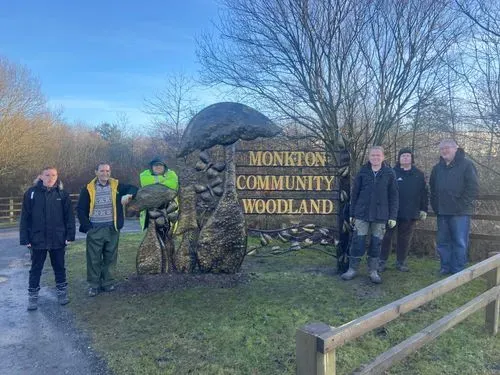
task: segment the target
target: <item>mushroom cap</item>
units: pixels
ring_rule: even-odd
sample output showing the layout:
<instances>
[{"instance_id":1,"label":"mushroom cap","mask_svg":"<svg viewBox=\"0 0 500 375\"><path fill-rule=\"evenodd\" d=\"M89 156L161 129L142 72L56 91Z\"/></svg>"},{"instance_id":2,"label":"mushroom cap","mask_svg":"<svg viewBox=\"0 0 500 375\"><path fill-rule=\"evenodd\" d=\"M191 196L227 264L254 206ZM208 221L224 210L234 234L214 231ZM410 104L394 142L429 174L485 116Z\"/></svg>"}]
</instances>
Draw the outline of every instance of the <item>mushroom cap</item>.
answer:
<instances>
[{"instance_id":1,"label":"mushroom cap","mask_svg":"<svg viewBox=\"0 0 500 375\"><path fill-rule=\"evenodd\" d=\"M239 140L253 140L259 137L274 137L282 130L277 126L268 118L264 115L248 106L239 103L229 102L222 102L208 106L195 115L189 123L183 135L178 156L183 157L196 150L204 150L212 147L216 145L229 145L234 143Z\"/></svg>"}]
</instances>

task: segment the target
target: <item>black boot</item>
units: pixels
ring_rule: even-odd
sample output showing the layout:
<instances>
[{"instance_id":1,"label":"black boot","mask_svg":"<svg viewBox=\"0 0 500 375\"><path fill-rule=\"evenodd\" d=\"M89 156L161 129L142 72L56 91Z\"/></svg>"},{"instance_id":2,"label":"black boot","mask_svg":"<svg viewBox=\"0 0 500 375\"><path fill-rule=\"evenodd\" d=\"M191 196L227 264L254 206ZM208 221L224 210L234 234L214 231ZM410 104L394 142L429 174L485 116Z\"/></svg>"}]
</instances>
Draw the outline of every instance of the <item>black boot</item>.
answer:
<instances>
[{"instance_id":1,"label":"black boot","mask_svg":"<svg viewBox=\"0 0 500 375\"><path fill-rule=\"evenodd\" d=\"M382 279L378 273L379 265L379 258L376 258L368 257L368 265L369 277L372 282L378 284L382 283Z\"/></svg>"},{"instance_id":2,"label":"black boot","mask_svg":"<svg viewBox=\"0 0 500 375\"><path fill-rule=\"evenodd\" d=\"M29 290L28 293L29 298L28 299L28 305L27 309L28 311L32 311L37 310L38 306L39 288L34 290Z\"/></svg>"},{"instance_id":3,"label":"black boot","mask_svg":"<svg viewBox=\"0 0 500 375\"><path fill-rule=\"evenodd\" d=\"M361 257L350 257L349 260L349 268L346 272L341 275L342 280L350 280L354 278L358 273L359 267L361 261Z\"/></svg>"},{"instance_id":4,"label":"black boot","mask_svg":"<svg viewBox=\"0 0 500 375\"><path fill-rule=\"evenodd\" d=\"M382 282L382 280L378 272L380 268L379 256L381 251L382 239L378 237L372 235L370 239L370 248L368 254L368 265L369 277L372 282L378 284Z\"/></svg>"},{"instance_id":5,"label":"black boot","mask_svg":"<svg viewBox=\"0 0 500 375\"><path fill-rule=\"evenodd\" d=\"M69 303L69 299L67 293L67 283L64 283L56 285L57 296L59 304L61 305L65 305Z\"/></svg>"},{"instance_id":6,"label":"black boot","mask_svg":"<svg viewBox=\"0 0 500 375\"><path fill-rule=\"evenodd\" d=\"M384 272L387 268L387 264L386 260L381 260L380 258L378 268L378 272Z\"/></svg>"}]
</instances>

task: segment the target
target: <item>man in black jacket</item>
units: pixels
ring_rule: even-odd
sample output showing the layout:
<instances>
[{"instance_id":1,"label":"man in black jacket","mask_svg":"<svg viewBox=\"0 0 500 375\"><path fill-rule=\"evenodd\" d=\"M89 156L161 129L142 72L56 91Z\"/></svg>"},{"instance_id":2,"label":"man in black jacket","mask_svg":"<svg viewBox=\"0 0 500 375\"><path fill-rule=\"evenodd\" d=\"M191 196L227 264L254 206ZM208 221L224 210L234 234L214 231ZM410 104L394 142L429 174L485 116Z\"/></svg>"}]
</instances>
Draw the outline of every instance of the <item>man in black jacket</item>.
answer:
<instances>
[{"instance_id":1,"label":"man in black jacket","mask_svg":"<svg viewBox=\"0 0 500 375\"><path fill-rule=\"evenodd\" d=\"M405 272L409 271L406 261L408 254L409 246L414 232L415 226L417 220L425 220L427 216L428 206L428 190L425 178L424 173L414 165L414 157L411 149L407 148L402 148L398 154L398 161L394 170L398 186L399 196L399 205L396 228L388 228L383 239L379 265L379 272L385 271L387 261L391 251L392 237L397 227L397 244L396 251L397 257L396 268L400 271Z\"/></svg>"},{"instance_id":2,"label":"man in black jacket","mask_svg":"<svg viewBox=\"0 0 500 375\"><path fill-rule=\"evenodd\" d=\"M124 211L122 205L126 204L131 200L133 195L137 192L137 188L131 185L122 184L116 179L111 178L111 168L109 163L102 162L97 165L95 172L96 177L85 186L81 191L77 207L78 218L80 223L80 232L86 233L87 280L89 284L88 296L95 297L100 290L110 292L115 290L113 272L116 266L119 237L119 232L124 224Z\"/></svg>"},{"instance_id":3,"label":"man in black jacket","mask_svg":"<svg viewBox=\"0 0 500 375\"><path fill-rule=\"evenodd\" d=\"M350 251L349 266L348 271L341 275L342 279L349 280L355 277L358 271L360 262L365 252L365 244L367 235L371 232L370 244L368 252L368 266L370 280L374 283L381 283L382 281L378 273L378 265L382 239L384 235L386 224L392 229L396 224L398 208L398 190L394 171L384 163L384 155L383 148L379 146L373 146L369 152L369 162L362 167L354 181L350 208L351 224L355 224L355 233Z\"/></svg>"},{"instance_id":4,"label":"man in black jacket","mask_svg":"<svg viewBox=\"0 0 500 375\"><path fill-rule=\"evenodd\" d=\"M35 183L36 184L25 192L23 200L20 225L20 244L26 246L30 249L32 265L29 274L29 286L28 291L29 297L28 310L37 310L38 295L40 288L40 278L48 251L49 253L52 267L54 271L58 300L62 306L68 303L65 263L65 247L75 239L75 220L71 200L68 193L62 189L62 184L58 180L58 174L55 167L46 167Z\"/></svg>"},{"instance_id":5,"label":"man in black jacket","mask_svg":"<svg viewBox=\"0 0 500 375\"><path fill-rule=\"evenodd\" d=\"M437 216L437 249L440 256L440 274L456 273L464 269L467 262L467 251L469 239L470 223L470 217L473 213L473 204L479 189L478 178L476 169L472 162L466 158L464 150L459 148L454 140L448 139L440 142L439 147L441 156L439 163L433 167L430 179L431 205Z\"/></svg>"}]
</instances>

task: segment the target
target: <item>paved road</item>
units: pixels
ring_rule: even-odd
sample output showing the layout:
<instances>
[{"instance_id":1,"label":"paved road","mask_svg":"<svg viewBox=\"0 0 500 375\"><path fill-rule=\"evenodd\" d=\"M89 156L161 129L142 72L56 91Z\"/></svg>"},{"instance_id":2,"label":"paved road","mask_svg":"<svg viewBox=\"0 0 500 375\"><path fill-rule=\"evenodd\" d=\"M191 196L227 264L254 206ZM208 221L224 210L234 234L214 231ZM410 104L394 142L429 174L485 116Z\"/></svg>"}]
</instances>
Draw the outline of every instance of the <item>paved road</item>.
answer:
<instances>
[{"instance_id":1,"label":"paved road","mask_svg":"<svg viewBox=\"0 0 500 375\"><path fill-rule=\"evenodd\" d=\"M17 228L0 230L0 374L17 375L46 374L97 375L109 373L103 361L98 358L89 345L89 338L75 328L73 315L67 308L57 304L55 291L52 285L42 287L40 292L39 309L30 313L26 310L27 302L27 283L30 264L29 251L25 248L19 245ZM135 232L139 230L139 225L137 221L127 221L122 232ZM43 271L53 273L48 260ZM80 239L84 237L80 234L76 237Z\"/></svg>"}]
</instances>

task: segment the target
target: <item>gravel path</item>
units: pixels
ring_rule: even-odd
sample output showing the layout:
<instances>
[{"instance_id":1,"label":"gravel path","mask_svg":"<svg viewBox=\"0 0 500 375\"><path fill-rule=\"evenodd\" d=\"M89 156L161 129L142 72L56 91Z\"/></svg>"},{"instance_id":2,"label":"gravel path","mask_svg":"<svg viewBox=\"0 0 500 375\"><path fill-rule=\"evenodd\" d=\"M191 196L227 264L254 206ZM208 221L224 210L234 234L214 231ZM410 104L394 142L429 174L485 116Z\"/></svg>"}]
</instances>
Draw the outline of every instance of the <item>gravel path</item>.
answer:
<instances>
[{"instance_id":1,"label":"gravel path","mask_svg":"<svg viewBox=\"0 0 500 375\"><path fill-rule=\"evenodd\" d=\"M41 286L38 310L30 312L26 311L27 303L27 283L30 264L29 252L25 247L19 246L17 227L12 229L0 229L0 374L17 375L45 374L98 375L110 374L105 364L91 348L89 338L75 327L73 314L67 307L57 304L57 299L52 281L48 286ZM127 222L124 232L133 232L138 230L138 222ZM48 259L44 268L44 273L48 273L51 281L52 270Z\"/></svg>"}]
</instances>

